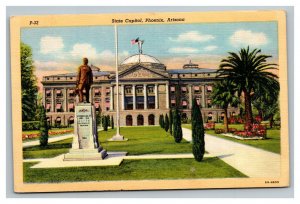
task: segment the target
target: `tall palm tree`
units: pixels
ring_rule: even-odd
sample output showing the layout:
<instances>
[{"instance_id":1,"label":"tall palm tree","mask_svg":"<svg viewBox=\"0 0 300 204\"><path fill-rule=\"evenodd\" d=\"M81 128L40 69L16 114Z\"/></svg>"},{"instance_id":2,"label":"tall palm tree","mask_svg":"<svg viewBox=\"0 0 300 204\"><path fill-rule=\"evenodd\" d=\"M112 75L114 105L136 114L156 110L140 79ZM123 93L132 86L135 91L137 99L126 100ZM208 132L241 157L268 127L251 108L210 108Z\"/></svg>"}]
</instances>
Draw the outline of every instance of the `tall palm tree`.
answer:
<instances>
[{"instance_id":1,"label":"tall palm tree","mask_svg":"<svg viewBox=\"0 0 300 204\"><path fill-rule=\"evenodd\" d=\"M216 82L212 93L212 104L220 106L224 111L224 122L225 132L228 132L228 112L227 114L228 106L230 105L234 107L236 107L239 103L239 98L237 95L236 85L233 82L226 79L224 79L224 80Z\"/></svg>"},{"instance_id":2,"label":"tall palm tree","mask_svg":"<svg viewBox=\"0 0 300 204\"><path fill-rule=\"evenodd\" d=\"M266 90L272 90L272 88L276 89L279 85L277 80L278 76L271 72L270 71L278 69L276 64L267 62L268 58L272 57L271 55L267 55L261 54L261 49L255 49L250 52L249 45L247 48L243 48L237 53L229 52L229 56L221 61L218 72L218 77L226 77L237 85L239 96L243 92L245 102L246 122L248 125L253 123L252 109L251 102L251 93L256 91L255 89L259 86ZM274 87L275 83L276 87Z\"/></svg>"}]
</instances>

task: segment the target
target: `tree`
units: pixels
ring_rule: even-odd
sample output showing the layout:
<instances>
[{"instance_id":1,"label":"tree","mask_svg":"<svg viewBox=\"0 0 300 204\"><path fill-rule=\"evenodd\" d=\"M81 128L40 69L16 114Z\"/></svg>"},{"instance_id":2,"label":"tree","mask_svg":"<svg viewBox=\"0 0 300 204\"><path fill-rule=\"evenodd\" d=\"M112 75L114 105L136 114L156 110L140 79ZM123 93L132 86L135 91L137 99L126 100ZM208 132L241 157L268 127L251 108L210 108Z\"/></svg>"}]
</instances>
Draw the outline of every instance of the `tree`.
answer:
<instances>
[{"instance_id":1,"label":"tree","mask_svg":"<svg viewBox=\"0 0 300 204\"><path fill-rule=\"evenodd\" d=\"M203 159L205 151L205 142L204 138L205 134L204 129L202 116L201 112L200 107L197 103L197 101L195 97L192 104L192 133L193 145L192 150L193 148L193 153L195 160L199 162Z\"/></svg>"},{"instance_id":2,"label":"tree","mask_svg":"<svg viewBox=\"0 0 300 204\"><path fill-rule=\"evenodd\" d=\"M175 108L175 110L173 116L174 125L173 128L173 135L176 143L180 143L182 139L182 135L181 120L181 116L178 108Z\"/></svg>"},{"instance_id":3,"label":"tree","mask_svg":"<svg viewBox=\"0 0 300 204\"><path fill-rule=\"evenodd\" d=\"M169 126L169 130L171 135L173 135L173 126L172 128L173 124L173 118L172 109L170 109L169 114L170 117L168 118L170 119Z\"/></svg>"},{"instance_id":4,"label":"tree","mask_svg":"<svg viewBox=\"0 0 300 204\"><path fill-rule=\"evenodd\" d=\"M164 117L165 116L161 115L161 126L164 130L165 127L165 124Z\"/></svg>"},{"instance_id":5,"label":"tree","mask_svg":"<svg viewBox=\"0 0 300 204\"><path fill-rule=\"evenodd\" d=\"M40 129L40 146L44 147L47 146L48 142L48 129L49 131L48 124L46 115L46 111L43 105L41 105L40 108L39 114L40 114L39 118L40 124L39 123Z\"/></svg>"},{"instance_id":6,"label":"tree","mask_svg":"<svg viewBox=\"0 0 300 204\"><path fill-rule=\"evenodd\" d=\"M103 130L106 131L108 130L108 118L109 117L105 116L103 118Z\"/></svg>"},{"instance_id":7,"label":"tree","mask_svg":"<svg viewBox=\"0 0 300 204\"><path fill-rule=\"evenodd\" d=\"M270 127L272 128L274 120L273 119L274 115L279 111L278 101L279 93L279 86L277 90L273 88L272 87L269 91L269 86L268 89L264 89L261 87L257 87L256 91L253 96L252 98L253 104L254 107L258 110L260 118L268 118L270 122Z\"/></svg>"},{"instance_id":8,"label":"tree","mask_svg":"<svg viewBox=\"0 0 300 204\"><path fill-rule=\"evenodd\" d=\"M106 116L107 122L107 126L110 126L111 125L110 116L108 115Z\"/></svg>"},{"instance_id":9,"label":"tree","mask_svg":"<svg viewBox=\"0 0 300 204\"><path fill-rule=\"evenodd\" d=\"M169 118L167 114L165 116L165 121L164 128L167 133L169 129Z\"/></svg>"},{"instance_id":10,"label":"tree","mask_svg":"<svg viewBox=\"0 0 300 204\"><path fill-rule=\"evenodd\" d=\"M159 124L162 129L162 115L160 115L159 118Z\"/></svg>"},{"instance_id":11,"label":"tree","mask_svg":"<svg viewBox=\"0 0 300 204\"><path fill-rule=\"evenodd\" d=\"M21 60L20 58L21 64L21 82L22 104L22 119L23 121L27 121L34 120L36 111L37 109L37 95L38 91L37 82L36 76L34 74L35 68L33 64L32 54L32 50L31 47L21 42Z\"/></svg>"},{"instance_id":12,"label":"tree","mask_svg":"<svg viewBox=\"0 0 300 204\"><path fill-rule=\"evenodd\" d=\"M273 56L267 55L261 54L261 49L255 49L250 52L249 46L246 48L242 48L239 53L229 52L229 56L221 61L218 72L218 77L225 77L237 85L239 96L243 93L245 102L246 124L253 124L253 119L251 101L251 93L257 91L254 89L260 86L265 89L270 88L278 89L279 85L277 80L278 76L269 71L278 70L277 64L271 63L267 63L267 59Z\"/></svg>"},{"instance_id":13,"label":"tree","mask_svg":"<svg viewBox=\"0 0 300 204\"><path fill-rule=\"evenodd\" d=\"M224 80L216 82L212 93L212 104L214 104L220 106L224 111L224 122L225 132L228 132L228 113L227 111L229 104L232 106L236 107L237 106L239 102L239 98L237 95L236 86L233 82L226 79L224 79Z\"/></svg>"},{"instance_id":14,"label":"tree","mask_svg":"<svg viewBox=\"0 0 300 204\"><path fill-rule=\"evenodd\" d=\"M114 119L112 115L111 118L111 129L114 129Z\"/></svg>"}]
</instances>

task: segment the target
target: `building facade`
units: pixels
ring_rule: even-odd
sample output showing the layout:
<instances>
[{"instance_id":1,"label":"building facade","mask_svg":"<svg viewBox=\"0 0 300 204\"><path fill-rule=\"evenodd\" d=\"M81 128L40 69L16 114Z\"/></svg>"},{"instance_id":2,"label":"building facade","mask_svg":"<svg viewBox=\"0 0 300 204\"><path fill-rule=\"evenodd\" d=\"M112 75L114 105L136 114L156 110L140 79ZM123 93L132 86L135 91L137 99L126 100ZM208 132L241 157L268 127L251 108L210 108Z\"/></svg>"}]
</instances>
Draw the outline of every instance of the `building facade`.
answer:
<instances>
[{"instance_id":1,"label":"building facade","mask_svg":"<svg viewBox=\"0 0 300 204\"><path fill-rule=\"evenodd\" d=\"M188 121L191 117L192 101L195 97L202 108L202 113L205 121L219 121L223 119L224 111L216 106L212 105L211 93L213 89L213 85L216 80L216 69L211 69L199 68L197 64L190 63L182 66L184 68L168 70L165 65L155 58L149 55L142 54L138 54L129 57L122 62L119 67L119 93L116 92L116 87L115 72L100 71L98 67L92 66L93 73L93 83L90 90L90 99L97 111L104 115L114 116L116 121L116 101L117 94L119 94L120 122L120 126L159 125L159 114L169 114L169 110L175 107L177 102L182 112L182 119ZM43 102L45 106L49 123L53 126L58 125L71 125L74 121L74 112L76 101L77 101L75 91L77 72L72 73L48 76L44 76L42 81L43 87ZM229 107L228 112L228 116L238 114L238 108Z\"/></svg>"}]
</instances>

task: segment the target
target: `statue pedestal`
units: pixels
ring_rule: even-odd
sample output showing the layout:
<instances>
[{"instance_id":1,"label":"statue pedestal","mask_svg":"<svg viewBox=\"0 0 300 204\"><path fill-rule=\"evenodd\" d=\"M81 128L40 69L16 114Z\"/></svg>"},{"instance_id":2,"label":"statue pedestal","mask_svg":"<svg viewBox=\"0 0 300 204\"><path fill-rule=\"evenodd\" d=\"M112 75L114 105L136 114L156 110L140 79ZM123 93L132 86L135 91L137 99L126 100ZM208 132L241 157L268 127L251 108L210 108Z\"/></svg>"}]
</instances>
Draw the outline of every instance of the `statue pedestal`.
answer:
<instances>
[{"instance_id":1,"label":"statue pedestal","mask_svg":"<svg viewBox=\"0 0 300 204\"><path fill-rule=\"evenodd\" d=\"M98 136L95 110L94 106L90 103L80 103L75 106L74 130L74 132L72 147L68 153L64 155L64 161L90 160L102 160L107 156L107 152L100 145L98 140Z\"/></svg>"}]
</instances>

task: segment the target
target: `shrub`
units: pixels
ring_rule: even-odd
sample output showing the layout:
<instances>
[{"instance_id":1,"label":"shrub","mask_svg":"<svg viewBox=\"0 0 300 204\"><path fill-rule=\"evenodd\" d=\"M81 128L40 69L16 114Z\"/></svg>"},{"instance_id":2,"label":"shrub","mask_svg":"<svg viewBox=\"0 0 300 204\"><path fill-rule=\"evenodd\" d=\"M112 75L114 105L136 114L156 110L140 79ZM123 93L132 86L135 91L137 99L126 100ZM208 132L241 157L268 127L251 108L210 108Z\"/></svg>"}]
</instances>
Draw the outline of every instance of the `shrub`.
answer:
<instances>
[{"instance_id":1,"label":"shrub","mask_svg":"<svg viewBox=\"0 0 300 204\"><path fill-rule=\"evenodd\" d=\"M223 129L215 129L215 133L218 134L226 133L225 132L225 130Z\"/></svg>"},{"instance_id":2,"label":"shrub","mask_svg":"<svg viewBox=\"0 0 300 204\"><path fill-rule=\"evenodd\" d=\"M170 134L173 135L173 126L172 128L173 124L173 114L171 109L170 108L169 115L170 116L169 119L170 117L169 128Z\"/></svg>"},{"instance_id":3,"label":"shrub","mask_svg":"<svg viewBox=\"0 0 300 204\"><path fill-rule=\"evenodd\" d=\"M47 120L46 113L44 106L42 105L40 108L40 146L47 146L48 142L48 136L49 138L48 131L48 124Z\"/></svg>"},{"instance_id":4,"label":"shrub","mask_svg":"<svg viewBox=\"0 0 300 204\"><path fill-rule=\"evenodd\" d=\"M165 116L165 121L164 128L167 133L169 129L169 118L167 114Z\"/></svg>"},{"instance_id":5,"label":"shrub","mask_svg":"<svg viewBox=\"0 0 300 204\"><path fill-rule=\"evenodd\" d=\"M112 115L111 118L111 129L114 129L114 119Z\"/></svg>"},{"instance_id":6,"label":"shrub","mask_svg":"<svg viewBox=\"0 0 300 204\"><path fill-rule=\"evenodd\" d=\"M39 130L39 126L40 122L38 121L25 121L27 122L22 122L22 129L23 131L32 130Z\"/></svg>"},{"instance_id":7,"label":"shrub","mask_svg":"<svg viewBox=\"0 0 300 204\"><path fill-rule=\"evenodd\" d=\"M213 122L208 122L210 123L205 123L204 126L205 129L208 130L214 130L215 128L215 123Z\"/></svg>"},{"instance_id":8,"label":"shrub","mask_svg":"<svg viewBox=\"0 0 300 204\"><path fill-rule=\"evenodd\" d=\"M193 148L192 146L193 153L195 160L199 162L203 160L204 155L205 151L205 147L204 134L205 136L204 130L203 121L201 112L200 107L197 103L197 100L195 99L193 100L192 109L192 130Z\"/></svg>"},{"instance_id":9,"label":"shrub","mask_svg":"<svg viewBox=\"0 0 300 204\"><path fill-rule=\"evenodd\" d=\"M182 139L182 135L181 120L181 116L179 111L178 108L176 108L173 115L174 126L173 127L173 135L176 143L180 143Z\"/></svg>"}]
</instances>

